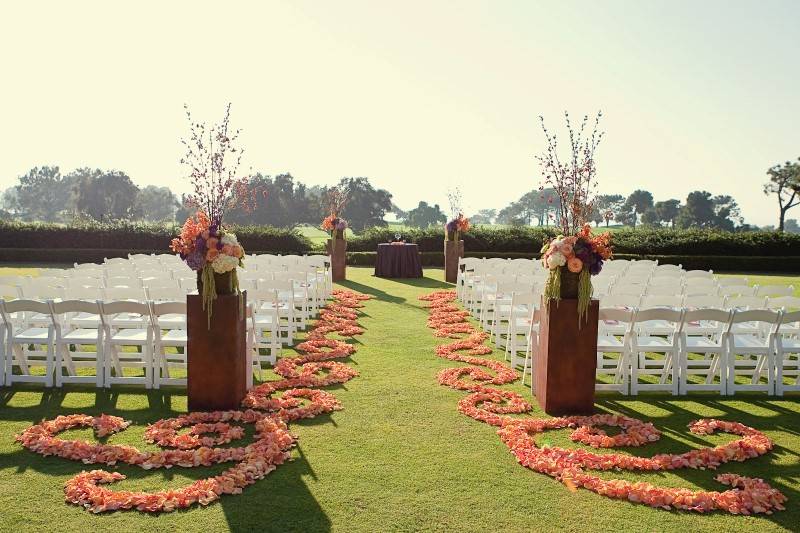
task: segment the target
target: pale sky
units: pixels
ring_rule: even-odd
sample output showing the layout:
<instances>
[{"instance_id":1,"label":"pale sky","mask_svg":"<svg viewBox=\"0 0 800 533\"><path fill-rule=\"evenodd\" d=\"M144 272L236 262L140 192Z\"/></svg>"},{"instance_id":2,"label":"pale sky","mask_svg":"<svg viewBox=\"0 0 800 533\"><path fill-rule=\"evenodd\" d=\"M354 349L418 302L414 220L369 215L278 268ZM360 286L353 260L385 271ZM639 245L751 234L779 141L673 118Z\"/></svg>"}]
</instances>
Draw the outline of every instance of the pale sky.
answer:
<instances>
[{"instance_id":1,"label":"pale sky","mask_svg":"<svg viewBox=\"0 0 800 533\"><path fill-rule=\"evenodd\" d=\"M159 184L183 191L180 137L186 133L182 104L189 103L198 119L218 120L227 101L233 102L233 123L241 128L247 168L273 174L287 171L307 184L332 184L343 176L368 176L374 185L391 191L398 206L409 210L421 199L447 207L446 190L460 186L468 214L484 207L501 208L541 183L534 155L544 147L537 117L542 113L553 128L567 109L574 116L603 109L607 136L597 155L602 192L627 194L637 187L652 191L656 199L680 198L696 188L736 197L748 222L775 225L777 202L761 193L767 167L800 156L800 36L800 0L708 1L510 1L376 0L221 2L106 2L12 2L0 7L0 188L11 186L30 167L56 163L64 172L80 166L123 169L138 185Z\"/></svg>"}]
</instances>

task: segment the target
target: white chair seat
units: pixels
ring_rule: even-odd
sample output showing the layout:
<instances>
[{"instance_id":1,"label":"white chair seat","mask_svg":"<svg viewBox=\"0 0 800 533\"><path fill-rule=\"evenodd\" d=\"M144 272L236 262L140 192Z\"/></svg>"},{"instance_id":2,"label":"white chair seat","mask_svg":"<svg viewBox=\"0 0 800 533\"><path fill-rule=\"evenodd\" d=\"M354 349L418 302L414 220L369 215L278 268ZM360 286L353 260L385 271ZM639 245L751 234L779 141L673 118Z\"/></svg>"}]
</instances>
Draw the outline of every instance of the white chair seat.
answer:
<instances>
[{"instance_id":1,"label":"white chair seat","mask_svg":"<svg viewBox=\"0 0 800 533\"><path fill-rule=\"evenodd\" d=\"M113 318L111 322L112 326L116 328L122 328L139 329L146 322L146 317L133 313L120 313Z\"/></svg>"},{"instance_id":2,"label":"white chair seat","mask_svg":"<svg viewBox=\"0 0 800 533\"><path fill-rule=\"evenodd\" d=\"M163 329L174 330L186 329L187 322L186 319L186 315L176 314L166 314L160 316L158 322L159 326Z\"/></svg>"},{"instance_id":3,"label":"white chair seat","mask_svg":"<svg viewBox=\"0 0 800 533\"><path fill-rule=\"evenodd\" d=\"M164 333L161 337L161 343L165 345L176 346L182 346L186 344L188 340L187 331L180 329L174 329Z\"/></svg>"},{"instance_id":4,"label":"white chair seat","mask_svg":"<svg viewBox=\"0 0 800 533\"><path fill-rule=\"evenodd\" d=\"M734 336L734 347L737 349L746 350L750 353L761 352L767 352L770 348L768 344L761 338L751 335L740 335L738 334Z\"/></svg>"},{"instance_id":5,"label":"white chair seat","mask_svg":"<svg viewBox=\"0 0 800 533\"><path fill-rule=\"evenodd\" d=\"M101 319L99 314L79 313L70 319L71 324L78 327L83 328L97 328L101 323Z\"/></svg>"},{"instance_id":6,"label":"white chair seat","mask_svg":"<svg viewBox=\"0 0 800 533\"><path fill-rule=\"evenodd\" d=\"M32 343L47 342L50 334L50 329L48 328L33 327L25 329L13 335L14 340L18 342L28 342Z\"/></svg>"},{"instance_id":7,"label":"white chair seat","mask_svg":"<svg viewBox=\"0 0 800 533\"><path fill-rule=\"evenodd\" d=\"M71 331L63 335L62 338L65 341L85 341L96 342L98 338L98 329L88 329L80 328Z\"/></svg>"},{"instance_id":8,"label":"white chair seat","mask_svg":"<svg viewBox=\"0 0 800 533\"><path fill-rule=\"evenodd\" d=\"M657 351L665 348L669 349L673 346L672 342L667 339L659 337L645 337L637 336L633 347L634 351L649 351L653 350Z\"/></svg>"},{"instance_id":9,"label":"white chair seat","mask_svg":"<svg viewBox=\"0 0 800 533\"><path fill-rule=\"evenodd\" d=\"M134 344L147 342L148 338L148 329L122 329L112 335L110 341L115 344L124 344L129 343Z\"/></svg>"},{"instance_id":10,"label":"white chair seat","mask_svg":"<svg viewBox=\"0 0 800 533\"><path fill-rule=\"evenodd\" d=\"M598 350L602 351L605 350L609 351L620 350L625 346L622 341L616 337L611 335L602 335L598 337Z\"/></svg>"},{"instance_id":11,"label":"white chair seat","mask_svg":"<svg viewBox=\"0 0 800 533\"><path fill-rule=\"evenodd\" d=\"M686 347L688 352L699 351L704 353L709 352L721 353L724 349L721 343L715 341L707 337L701 336L686 336Z\"/></svg>"}]
</instances>

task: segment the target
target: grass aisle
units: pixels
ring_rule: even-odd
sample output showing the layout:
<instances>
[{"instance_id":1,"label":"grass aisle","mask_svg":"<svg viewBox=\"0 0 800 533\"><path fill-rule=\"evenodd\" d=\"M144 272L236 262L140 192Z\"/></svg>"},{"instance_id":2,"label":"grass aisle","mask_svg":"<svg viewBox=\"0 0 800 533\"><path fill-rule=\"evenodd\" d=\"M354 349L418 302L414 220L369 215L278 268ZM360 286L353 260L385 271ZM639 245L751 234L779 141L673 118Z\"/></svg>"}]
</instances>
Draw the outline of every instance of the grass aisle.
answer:
<instances>
[{"instance_id":1,"label":"grass aisle","mask_svg":"<svg viewBox=\"0 0 800 533\"><path fill-rule=\"evenodd\" d=\"M63 501L62 483L86 466L30 453L13 442L13 435L42 418L78 412L116 414L133 420L135 425L108 440L148 448L141 439L145 424L186 410L184 393L125 391L112 393L73 388L43 392L36 388L0 389L0 530L28 531L57 526L59 530L193 530L199 527L209 531L347 531L477 530L541 531L559 528L568 531L618 530L623 531L725 531L748 528L759 531L796 530L800 521L800 402L797 395L779 401L756 395L729 400L707 395L677 400L667 395L651 395L630 399L610 394L599 399L601 409L653 421L664 432L659 443L626 451L647 456L725 442L732 436L698 437L687 432L686 423L701 416L736 420L764 431L777 443L771 455L722 467L720 471L764 478L788 496L787 510L768 517L739 517L718 513L704 516L686 512L670 512L605 498L581 489L574 493L558 482L519 466L492 428L458 413L456 403L466 394L437 385L436 373L455 364L434 356L433 347L440 342L426 326L427 311L417 296L444 286L441 271L429 270L424 280L384 280L371 277L371 269L350 268L346 287L376 296L367 302L359 321L366 329L352 360L343 360L362 374L342 386L326 388L340 398L345 410L289 425L300 438L293 459L237 496L227 496L209 507L155 516L126 511L96 517ZM180 469L152 472L120 467L131 478L120 483L118 489L147 490L179 486L222 469ZM679 471L656 474L620 473L616 477L695 489L724 490L710 471ZM565 431L548 433L539 440L573 448ZM65 437L93 438L89 431L72 431ZM523 393L522 385L503 386Z\"/></svg>"}]
</instances>

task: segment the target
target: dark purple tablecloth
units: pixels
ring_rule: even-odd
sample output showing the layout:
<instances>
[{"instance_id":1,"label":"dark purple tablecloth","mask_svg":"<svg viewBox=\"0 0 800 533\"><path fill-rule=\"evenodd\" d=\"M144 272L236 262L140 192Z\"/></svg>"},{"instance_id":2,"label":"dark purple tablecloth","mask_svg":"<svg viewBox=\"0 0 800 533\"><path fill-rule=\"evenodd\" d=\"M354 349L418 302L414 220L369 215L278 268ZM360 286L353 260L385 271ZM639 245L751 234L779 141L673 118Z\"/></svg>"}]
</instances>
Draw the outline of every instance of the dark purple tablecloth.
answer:
<instances>
[{"instance_id":1,"label":"dark purple tablecloth","mask_svg":"<svg viewBox=\"0 0 800 533\"><path fill-rule=\"evenodd\" d=\"M378 247L374 275L379 277L392 278L421 278L423 274L418 247L416 244L408 244L400 245L388 244L378 244Z\"/></svg>"}]
</instances>

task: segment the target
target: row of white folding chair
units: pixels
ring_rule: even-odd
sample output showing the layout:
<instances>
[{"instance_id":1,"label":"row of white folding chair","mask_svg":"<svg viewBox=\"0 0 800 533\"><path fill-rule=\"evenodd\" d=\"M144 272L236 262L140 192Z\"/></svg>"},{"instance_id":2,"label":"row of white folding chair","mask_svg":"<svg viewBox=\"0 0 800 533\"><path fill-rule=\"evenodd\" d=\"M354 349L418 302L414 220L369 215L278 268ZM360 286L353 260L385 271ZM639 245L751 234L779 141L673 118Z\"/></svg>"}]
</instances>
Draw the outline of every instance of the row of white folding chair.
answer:
<instances>
[{"instance_id":1,"label":"row of white folding chair","mask_svg":"<svg viewBox=\"0 0 800 533\"><path fill-rule=\"evenodd\" d=\"M116 384L133 384L158 388L162 385L186 385L186 377L175 377L175 371L181 369L185 373L187 361L186 302L109 302L80 300L52 301L17 300L0 303L4 341L0 354L0 385L18 382L38 382L59 387L64 383L93 383L98 387ZM248 325L247 346L248 362L260 376L262 362L275 363L280 352L280 344L276 344L276 333L260 326L250 304L247 314ZM48 315L50 324L28 323L23 317L28 314ZM79 373L78 368L94 368L94 374ZM142 376L132 376L125 369L138 369ZM82 350L84 346L94 345L95 350ZM34 367L42 367L42 372L31 372ZM261 355L262 348L268 350L266 356ZM135 352L121 349L135 347ZM247 382L252 385L252 372Z\"/></svg>"},{"instance_id":2,"label":"row of white folding chair","mask_svg":"<svg viewBox=\"0 0 800 533\"><path fill-rule=\"evenodd\" d=\"M467 287L465 297L465 306L484 328L489 328L495 303L498 298L498 287L505 284L514 284L525 285L528 290L534 290L536 286L543 287L546 279L544 276L539 277L527 275L505 274L485 274L473 281L472 285ZM510 299L510 290L505 290L500 296L501 301Z\"/></svg>"},{"instance_id":3,"label":"row of white folding chair","mask_svg":"<svg viewBox=\"0 0 800 533\"><path fill-rule=\"evenodd\" d=\"M18 292L17 297L29 299L46 300L50 299L57 300L65 299L112 300L146 301L151 300L185 300L187 294L195 290L196 286L181 287L175 285L160 287L131 287L121 286L102 288L104 287L46 287L36 286L32 288L22 289Z\"/></svg>"},{"instance_id":4,"label":"row of white folding chair","mask_svg":"<svg viewBox=\"0 0 800 533\"><path fill-rule=\"evenodd\" d=\"M714 295L639 295L603 295L599 297L601 307L640 307L644 308L651 307L696 308L751 309L791 309L800 308L800 298L792 296L767 297L743 296L736 296L730 297Z\"/></svg>"},{"instance_id":5,"label":"row of white folding chair","mask_svg":"<svg viewBox=\"0 0 800 533\"><path fill-rule=\"evenodd\" d=\"M800 390L800 341L795 333L783 334L779 330L784 322L795 331L800 320L800 312L785 313L771 310L673 309L660 308L635 310L601 308L598 341L597 375L610 375L611 383L597 384L598 390L609 389L636 395L641 390L658 390L681 394L696 390L717 392L731 395L738 391L750 390L782 395L786 390ZM640 381L641 376L651 376L657 379L657 383ZM786 384L784 378L794 379L794 383ZM616 357L605 357L609 353L615 353Z\"/></svg>"}]
</instances>

